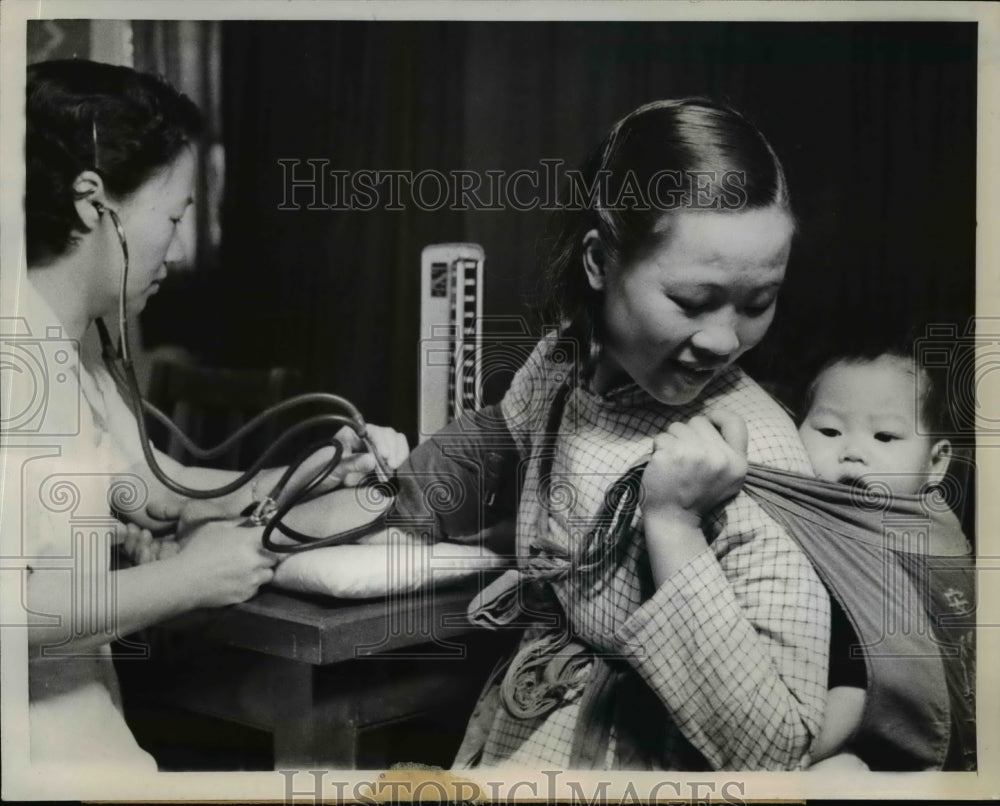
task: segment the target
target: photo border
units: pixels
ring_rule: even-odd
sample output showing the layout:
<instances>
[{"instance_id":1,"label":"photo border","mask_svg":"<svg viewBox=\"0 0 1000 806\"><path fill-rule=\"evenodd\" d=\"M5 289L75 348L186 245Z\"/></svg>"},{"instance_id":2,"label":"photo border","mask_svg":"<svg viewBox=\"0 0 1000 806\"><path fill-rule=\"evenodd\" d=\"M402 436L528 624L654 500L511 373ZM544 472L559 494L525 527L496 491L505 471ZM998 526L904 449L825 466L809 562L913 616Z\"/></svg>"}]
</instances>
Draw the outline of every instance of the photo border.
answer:
<instances>
[{"instance_id":1,"label":"photo border","mask_svg":"<svg viewBox=\"0 0 1000 806\"><path fill-rule=\"evenodd\" d=\"M321 2L264 0L207 2L117 1L94 2L5 0L0 7L0 168L4 180L0 202L0 314L8 316L24 272L22 251L23 107L27 20L51 18L124 19L324 19L407 20L440 19L490 20L827 21L971 21L979 23L978 139L977 178L1000 177L1000 7L987 3L781 2L508 2ZM1000 462L992 446L980 445L977 462L978 610L977 649L979 773L873 773L852 775L816 773L561 773L554 791L551 774L538 771L469 771L458 774L421 771L336 771L325 775L323 796L335 798L339 789L347 798L370 784L372 797L406 793L394 781L424 782L477 781L491 802L512 794L514 800L537 801L578 797L570 781L578 782L588 800L606 779L608 800L629 796L626 785L631 781L640 797L658 783L678 782L680 794L670 785L659 788L664 798L678 800L714 797L729 799L874 798L965 799L998 797L1000 734L1000 677L995 662L1000 655L1000 589L985 572L1000 570L1000 499L987 493L1000 478ZM27 674L25 630L6 628L2 633L0 718L2 722L3 794L4 799L201 800L285 800L289 776L275 773L165 773L108 780L97 770L31 767L27 763ZM1000 228L989 224L1000 219L1000 182L977 181L977 317L1000 316L1000 272L985 269L1000 266ZM18 585L0 584L0 605L4 614L19 611ZM299 800L310 802L309 785L301 772L292 783ZM506 789L495 791L489 781L506 781ZM0 467L0 485L7 469ZM2 535L5 546L14 537ZM705 784L697 792L691 783Z\"/></svg>"}]
</instances>

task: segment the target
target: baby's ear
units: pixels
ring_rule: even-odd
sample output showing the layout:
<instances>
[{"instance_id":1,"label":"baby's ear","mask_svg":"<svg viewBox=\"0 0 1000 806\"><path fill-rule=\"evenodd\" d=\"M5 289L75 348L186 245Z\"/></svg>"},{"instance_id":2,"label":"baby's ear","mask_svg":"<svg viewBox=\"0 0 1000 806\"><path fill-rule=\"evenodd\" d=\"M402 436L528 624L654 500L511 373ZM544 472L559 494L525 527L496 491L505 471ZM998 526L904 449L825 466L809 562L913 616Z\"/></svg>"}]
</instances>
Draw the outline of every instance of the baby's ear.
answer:
<instances>
[{"instance_id":1,"label":"baby's ear","mask_svg":"<svg viewBox=\"0 0 1000 806\"><path fill-rule=\"evenodd\" d=\"M929 464L929 481L933 483L939 483L944 477L949 467L952 456L952 447L950 441L946 439L942 439L935 442L931 449Z\"/></svg>"}]
</instances>

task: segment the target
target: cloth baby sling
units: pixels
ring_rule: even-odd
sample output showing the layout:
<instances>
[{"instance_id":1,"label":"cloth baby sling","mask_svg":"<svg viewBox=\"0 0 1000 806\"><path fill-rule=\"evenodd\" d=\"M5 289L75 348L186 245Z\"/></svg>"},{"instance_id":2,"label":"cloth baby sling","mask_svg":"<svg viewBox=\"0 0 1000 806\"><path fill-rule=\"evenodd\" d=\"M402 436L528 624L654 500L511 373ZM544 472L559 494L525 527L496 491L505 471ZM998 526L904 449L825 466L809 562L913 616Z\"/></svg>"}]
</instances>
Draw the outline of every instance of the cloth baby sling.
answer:
<instances>
[{"instance_id":1,"label":"cloth baby sling","mask_svg":"<svg viewBox=\"0 0 1000 806\"><path fill-rule=\"evenodd\" d=\"M862 652L868 678L864 716L849 745L874 770L975 769L974 644L974 562L955 516L945 506L927 507L927 499L912 497L881 500L877 494L752 464L743 488L803 549L830 593L844 611L859 641L851 652ZM571 757L572 768L600 766L605 758L615 704L615 689L624 675L597 652L586 652L564 638L549 638L522 648L501 688L503 705L517 715L535 716L559 705L561 692L570 690L584 662L595 663L583 693ZM569 557L533 556L525 568L509 571L484 590L470 608L470 618L481 625L495 627L513 621L525 586L555 580L569 569ZM609 489L579 571L599 565L599 554L614 545L620 532L634 520L644 464L631 469ZM633 760L628 765L644 766L656 748L636 746L626 750ZM632 722L646 742L656 742L656 732ZM518 702L520 687L530 692L531 703ZM650 713L647 705L632 706L633 713ZM532 712L532 703L546 703Z\"/></svg>"},{"instance_id":2,"label":"cloth baby sling","mask_svg":"<svg viewBox=\"0 0 1000 806\"><path fill-rule=\"evenodd\" d=\"M932 495L881 500L876 494L767 467L751 465L743 489L796 540L853 627L866 668L867 694L863 719L850 744L873 770L976 769L974 561L955 515ZM499 407L492 406L464 416L415 450L398 473L396 507L400 513L433 523L432 531L443 536L471 535L516 510L518 453ZM651 724L659 701L652 692L618 691L617 683L630 672L620 663L608 662L593 645L548 636L547 643L530 643L519 652L522 678L539 685L521 686L512 668L501 686L503 705L518 716L553 708L586 677L571 757L573 768L601 767L606 757L611 722L617 712L629 729L618 734L618 757L628 769L654 765L662 735ZM522 605L540 591L550 606L556 597L546 595L571 569L571 560L547 545L483 589L468 609L471 621L494 630L520 622ZM610 486L587 540L583 560L572 566L574 573L609 567L605 561L635 517L644 466L638 464ZM427 483L444 475L460 482L463 505L443 513L426 502ZM569 387L564 385L551 405L546 432L554 440ZM690 766L706 763L696 746ZM580 674L589 662L595 665L588 677Z\"/></svg>"},{"instance_id":3,"label":"cloth baby sling","mask_svg":"<svg viewBox=\"0 0 1000 806\"><path fill-rule=\"evenodd\" d=\"M863 654L867 675L867 694L863 718L849 746L874 769L897 770L942 769L976 769L974 650L975 620L974 560L954 513L934 495L900 497L826 482L775 469L752 466L743 489L803 548L830 594L842 608L859 640L850 652Z\"/></svg>"}]
</instances>

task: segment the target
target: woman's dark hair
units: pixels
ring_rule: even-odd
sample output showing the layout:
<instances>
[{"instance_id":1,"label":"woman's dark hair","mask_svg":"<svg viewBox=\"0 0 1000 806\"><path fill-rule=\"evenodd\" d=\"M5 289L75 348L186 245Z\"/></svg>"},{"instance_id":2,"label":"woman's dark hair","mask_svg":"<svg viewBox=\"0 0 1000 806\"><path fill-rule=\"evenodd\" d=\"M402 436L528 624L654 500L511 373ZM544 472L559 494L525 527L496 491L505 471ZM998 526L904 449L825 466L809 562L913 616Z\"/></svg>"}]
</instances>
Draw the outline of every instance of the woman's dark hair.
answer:
<instances>
[{"instance_id":1,"label":"woman's dark hair","mask_svg":"<svg viewBox=\"0 0 1000 806\"><path fill-rule=\"evenodd\" d=\"M547 322L558 321L569 335L600 341L599 293L592 290L583 271L584 235L593 228L599 232L606 258L620 264L630 262L663 236L655 228L666 212L692 210L743 210L779 206L791 214L788 190L781 163L759 130L743 116L726 106L704 98L655 101L637 108L617 123L575 176L570 174L562 202L551 222L554 237L544 273L546 303L544 313Z\"/></svg>"},{"instance_id":2,"label":"woman's dark hair","mask_svg":"<svg viewBox=\"0 0 1000 806\"><path fill-rule=\"evenodd\" d=\"M95 170L102 178L109 196L124 200L159 170L170 164L201 131L203 117L193 102L160 78L123 67L77 59L37 63L27 68L26 127L26 189L25 198L27 257L29 266L43 258L61 255L68 249L82 224L74 207L73 181L85 170Z\"/></svg>"}]
</instances>

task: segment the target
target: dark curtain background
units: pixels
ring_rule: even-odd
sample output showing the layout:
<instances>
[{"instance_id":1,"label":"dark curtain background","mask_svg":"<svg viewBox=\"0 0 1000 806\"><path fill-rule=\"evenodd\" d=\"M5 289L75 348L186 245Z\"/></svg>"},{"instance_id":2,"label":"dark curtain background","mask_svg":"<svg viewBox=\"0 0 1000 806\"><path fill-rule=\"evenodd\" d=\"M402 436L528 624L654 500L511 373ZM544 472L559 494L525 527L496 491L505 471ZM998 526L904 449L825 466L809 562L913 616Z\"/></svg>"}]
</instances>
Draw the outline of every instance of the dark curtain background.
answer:
<instances>
[{"instance_id":1,"label":"dark curtain background","mask_svg":"<svg viewBox=\"0 0 1000 806\"><path fill-rule=\"evenodd\" d=\"M193 234L188 245L187 261L181 270L213 271L217 267L221 225L218 217L222 180L219 162L223 154L221 110L221 25L217 22L195 21L136 20L131 23L135 69L162 75L194 101L203 112L205 127L196 155L198 162L193 218Z\"/></svg>"},{"instance_id":2,"label":"dark curtain background","mask_svg":"<svg viewBox=\"0 0 1000 806\"><path fill-rule=\"evenodd\" d=\"M222 24L226 178L221 266L197 275L198 288L179 307L191 315L175 328L215 364L262 366L280 364L301 368L311 386L351 397L369 419L415 433L419 252L427 243L466 240L482 243L487 254L486 311L489 315L523 314L538 296L537 259L546 216L537 210L402 212L279 211L283 190L279 159L325 158L340 169L535 169L542 158L561 158L574 167L623 113L651 99L703 93L729 102L757 122L785 164L800 225L773 333L750 360L751 371L764 380L789 381L801 376L812 353L828 345L875 340L930 321L964 326L974 310L976 27L970 24L572 23L485 23L249 22ZM491 374L488 394L497 398L510 371Z\"/></svg>"},{"instance_id":3,"label":"dark curtain background","mask_svg":"<svg viewBox=\"0 0 1000 806\"><path fill-rule=\"evenodd\" d=\"M752 370L766 380L782 380L805 371L816 353L850 342L880 340L926 322L965 322L974 309L976 73L975 25L901 24L567 24L499 25L486 23L469 26L468 86L480 89L469 93L466 115L466 162L471 168L533 166L541 156L563 157L574 163L598 143L612 122L640 104L656 98L705 95L727 101L757 123L784 162L800 227L778 316L767 343L747 357ZM532 248L544 231L541 214L471 214L466 216L467 236L484 244L490 265L487 304L516 305L511 289L533 297Z\"/></svg>"},{"instance_id":4,"label":"dark curtain background","mask_svg":"<svg viewBox=\"0 0 1000 806\"><path fill-rule=\"evenodd\" d=\"M301 370L307 389L332 391L353 401L369 420L415 431L417 368L415 357L419 317L419 256L424 244L461 238L461 218L449 209L427 213L407 205L402 211L307 210L312 200L308 189L295 191L296 210L280 210L286 188L280 159L302 160L294 175L300 179L310 171L308 159L327 159L339 171L448 169L462 167L463 153L460 108L463 84L461 31L457 26L349 23L225 23L223 68L226 187L222 213L223 239L219 269L199 276L197 293L186 296L197 305L197 330L191 336L208 364L244 367L283 365Z\"/></svg>"}]
</instances>

